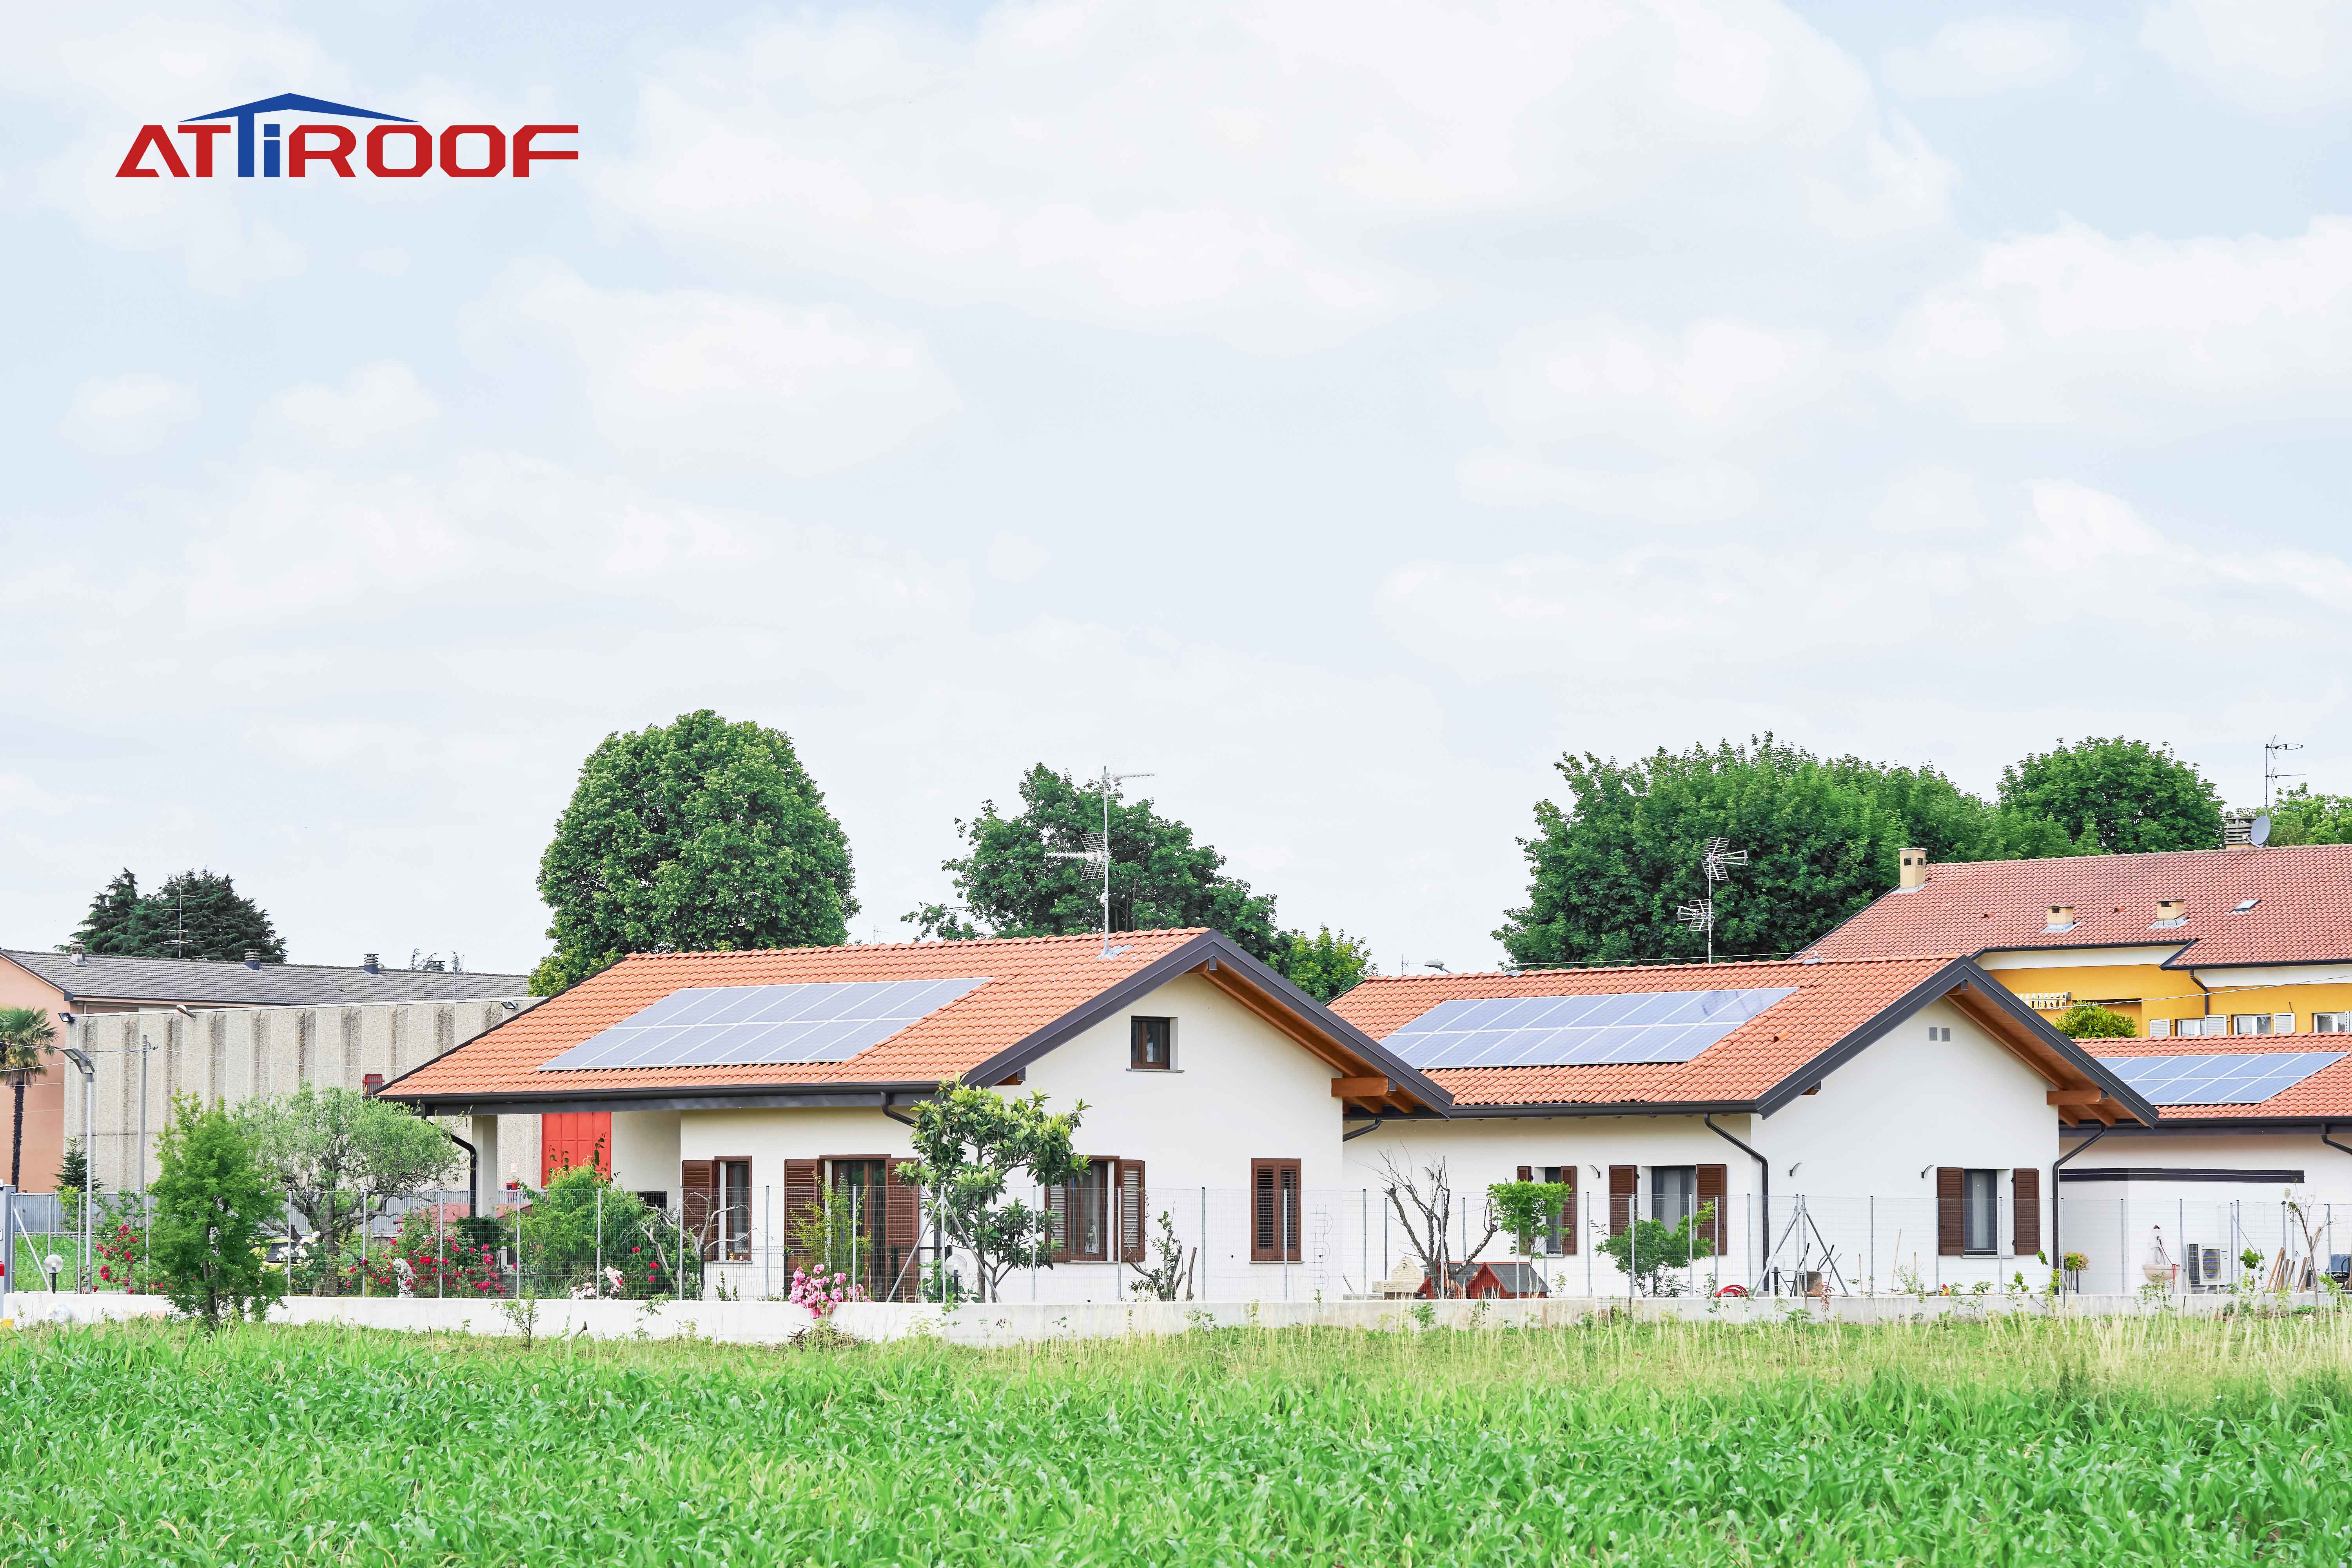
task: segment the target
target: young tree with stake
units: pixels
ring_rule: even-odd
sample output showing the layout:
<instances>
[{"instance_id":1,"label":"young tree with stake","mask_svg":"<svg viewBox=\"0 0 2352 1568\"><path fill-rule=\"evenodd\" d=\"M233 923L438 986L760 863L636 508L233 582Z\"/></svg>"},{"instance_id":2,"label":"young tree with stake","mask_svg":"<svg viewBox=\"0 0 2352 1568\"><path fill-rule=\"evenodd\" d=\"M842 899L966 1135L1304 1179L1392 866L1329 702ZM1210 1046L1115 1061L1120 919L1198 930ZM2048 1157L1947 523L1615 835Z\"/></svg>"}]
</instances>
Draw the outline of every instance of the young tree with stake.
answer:
<instances>
[{"instance_id":1,"label":"young tree with stake","mask_svg":"<svg viewBox=\"0 0 2352 1568\"><path fill-rule=\"evenodd\" d=\"M1051 1266L1054 1243L1046 1213L1004 1195L1015 1175L1042 1187L1062 1186L1086 1172L1087 1160L1074 1152L1072 1140L1086 1105L1080 1101L1069 1112L1048 1113L1042 1092L1016 1100L956 1079L944 1084L937 1097L915 1106L912 1140L917 1161L900 1169L900 1178L929 1192L941 1228L955 1244L972 1254L981 1300L998 1300L997 1287L1004 1274L1015 1268Z\"/></svg>"}]
</instances>

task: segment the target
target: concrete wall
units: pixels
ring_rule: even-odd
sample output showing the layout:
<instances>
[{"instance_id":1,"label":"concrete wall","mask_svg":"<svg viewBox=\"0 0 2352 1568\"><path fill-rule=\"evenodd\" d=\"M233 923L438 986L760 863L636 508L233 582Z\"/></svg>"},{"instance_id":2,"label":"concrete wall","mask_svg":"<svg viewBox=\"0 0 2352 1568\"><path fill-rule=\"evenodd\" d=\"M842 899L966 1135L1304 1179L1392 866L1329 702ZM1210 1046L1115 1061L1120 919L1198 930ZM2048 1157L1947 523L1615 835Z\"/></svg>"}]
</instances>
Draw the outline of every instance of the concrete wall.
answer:
<instances>
[{"instance_id":1,"label":"concrete wall","mask_svg":"<svg viewBox=\"0 0 2352 1568\"><path fill-rule=\"evenodd\" d=\"M69 1042L90 1055L96 1067L94 1130L91 1141L94 1182L100 1191L136 1189L141 1184L142 1061L144 1049L145 1180L154 1177L153 1147L176 1093L236 1103L314 1083L360 1089L370 1072L394 1078L463 1043L536 1001L528 997L501 1001L387 1004L312 1008L266 1007L202 1010L192 1018L169 1011L101 1015L76 1020ZM537 1178L538 1117L503 1117L502 1152L531 1181ZM83 1112L78 1075L63 1118L70 1137L81 1135Z\"/></svg>"}]
</instances>

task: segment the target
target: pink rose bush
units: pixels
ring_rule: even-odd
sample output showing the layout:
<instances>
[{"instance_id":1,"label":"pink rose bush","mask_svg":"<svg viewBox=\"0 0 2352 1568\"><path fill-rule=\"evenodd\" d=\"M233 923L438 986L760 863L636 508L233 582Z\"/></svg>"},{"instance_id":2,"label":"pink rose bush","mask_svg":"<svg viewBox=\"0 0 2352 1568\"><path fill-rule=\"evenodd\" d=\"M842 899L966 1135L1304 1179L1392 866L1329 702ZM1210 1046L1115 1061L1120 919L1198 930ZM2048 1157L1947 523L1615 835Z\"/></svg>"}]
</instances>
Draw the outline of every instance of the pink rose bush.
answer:
<instances>
[{"instance_id":1,"label":"pink rose bush","mask_svg":"<svg viewBox=\"0 0 2352 1568\"><path fill-rule=\"evenodd\" d=\"M836 1271L829 1274L822 1270L813 1274L795 1268L787 1300L808 1308L819 1318L828 1315L835 1306L846 1302L865 1301L868 1299L863 1286L851 1281L846 1272Z\"/></svg>"}]
</instances>

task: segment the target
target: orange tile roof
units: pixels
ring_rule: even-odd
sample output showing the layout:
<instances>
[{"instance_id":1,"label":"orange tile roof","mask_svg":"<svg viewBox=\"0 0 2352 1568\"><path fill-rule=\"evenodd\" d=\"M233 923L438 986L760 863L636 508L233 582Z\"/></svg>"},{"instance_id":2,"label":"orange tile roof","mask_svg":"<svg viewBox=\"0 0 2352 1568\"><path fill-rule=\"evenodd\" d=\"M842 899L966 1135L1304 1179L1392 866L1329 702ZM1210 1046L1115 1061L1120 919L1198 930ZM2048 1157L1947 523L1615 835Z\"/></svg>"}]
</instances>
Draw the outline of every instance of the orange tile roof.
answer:
<instances>
[{"instance_id":1,"label":"orange tile roof","mask_svg":"<svg viewBox=\"0 0 2352 1568\"><path fill-rule=\"evenodd\" d=\"M1795 987L1794 992L1685 1063L1584 1066L1437 1068L1426 1075L1451 1094L1457 1108L1557 1104L1738 1104L1755 1100L1955 962L1948 955L1840 963L1774 962L1372 978L1339 998L1331 1009L1376 1039L1382 1039L1439 1003L1459 999L1621 993Z\"/></svg>"},{"instance_id":2,"label":"orange tile roof","mask_svg":"<svg viewBox=\"0 0 2352 1568\"><path fill-rule=\"evenodd\" d=\"M636 954L385 1086L393 1098L460 1098L754 1085L929 1084L966 1072L1206 933L1197 929L1114 933L1108 959L1100 935L718 952ZM539 1070L541 1064L683 988L987 976L988 983L845 1061L803 1064Z\"/></svg>"},{"instance_id":3,"label":"orange tile roof","mask_svg":"<svg viewBox=\"0 0 2352 1568\"><path fill-rule=\"evenodd\" d=\"M1933 865L1920 889L1889 892L1811 946L1811 952L1825 959L1852 959L1916 952L2187 944L2170 966L2288 963L2352 959L2352 844L2082 857ZM2177 929L2151 930L2158 900L2186 898L2188 921ZM2075 907L2075 925L2064 933L2045 931L2047 910L2058 904ZM2242 914L2232 908L2248 898L2261 900Z\"/></svg>"},{"instance_id":4,"label":"orange tile roof","mask_svg":"<svg viewBox=\"0 0 2352 1568\"><path fill-rule=\"evenodd\" d=\"M2320 1034L2085 1040L2082 1043L2102 1060L2122 1060L2132 1057L2286 1054L2315 1051L2347 1053L2345 1059L2330 1065L2263 1101L2248 1104L2171 1104L2158 1100L2163 1121L2256 1118L2342 1118L2352 1121L2352 1034Z\"/></svg>"}]
</instances>

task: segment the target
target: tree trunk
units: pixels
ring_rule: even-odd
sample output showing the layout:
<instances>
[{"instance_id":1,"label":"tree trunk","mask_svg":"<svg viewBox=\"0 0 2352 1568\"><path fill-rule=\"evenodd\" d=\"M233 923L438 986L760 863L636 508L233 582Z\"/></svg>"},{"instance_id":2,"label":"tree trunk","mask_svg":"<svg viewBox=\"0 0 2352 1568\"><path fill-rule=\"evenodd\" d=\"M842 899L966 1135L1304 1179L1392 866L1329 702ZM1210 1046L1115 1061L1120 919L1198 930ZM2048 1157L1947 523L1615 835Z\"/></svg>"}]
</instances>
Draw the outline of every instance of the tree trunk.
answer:
<instances>
[{"instance_id":1,"label":"tree trunk","mask_svg":"<svg viewBox=\"0 0 2352 1568\"><path fill-rule=\"evenodd\" d=\"M14 1121L12 1142L10 1185L13 1189L21 1190L20 1170L26 1085L26 1073L19 1071L12 1075L14 1082Z\"/></svg>"}]
</instances>

